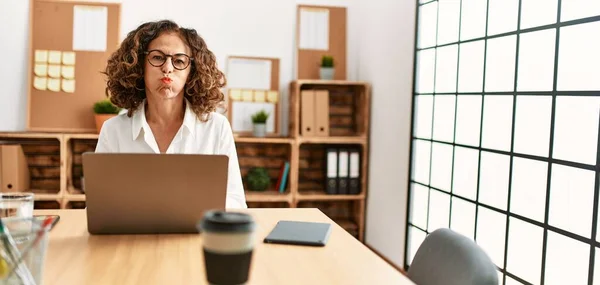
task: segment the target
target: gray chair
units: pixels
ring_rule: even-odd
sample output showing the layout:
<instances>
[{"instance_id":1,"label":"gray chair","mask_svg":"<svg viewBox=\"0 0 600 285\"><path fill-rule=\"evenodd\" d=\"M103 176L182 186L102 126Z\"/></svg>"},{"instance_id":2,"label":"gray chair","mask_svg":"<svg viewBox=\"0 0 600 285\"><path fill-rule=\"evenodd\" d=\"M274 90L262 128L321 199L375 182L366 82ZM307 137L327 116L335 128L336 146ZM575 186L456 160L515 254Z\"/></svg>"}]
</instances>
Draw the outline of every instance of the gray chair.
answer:
<instances>
[{"instance_id":1,"label":"gray chair","mask_svg":"<svg viewBox=\"0 0 600 285\"><path fill-rule=\"evenodd\" d=\"M497 267L480 246L468 238L447 228L442 228L434 231L428 235L418 249L407 273L408 277L414 282L419 285L495 285L499 284Z\"/></svg>"}]
</instances>

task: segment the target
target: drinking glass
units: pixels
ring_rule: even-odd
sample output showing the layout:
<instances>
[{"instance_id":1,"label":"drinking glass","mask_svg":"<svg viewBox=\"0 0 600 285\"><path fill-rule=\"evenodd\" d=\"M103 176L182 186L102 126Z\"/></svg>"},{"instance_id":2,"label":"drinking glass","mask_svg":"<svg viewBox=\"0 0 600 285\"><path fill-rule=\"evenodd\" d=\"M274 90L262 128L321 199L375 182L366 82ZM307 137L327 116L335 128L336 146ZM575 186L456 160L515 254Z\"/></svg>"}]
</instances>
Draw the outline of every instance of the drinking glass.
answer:
<instances>
[{"instance_id":1,"label":"drinking glass","mask_svg":"<svg viewBox=\"0 0 600 285\"><path fill-rule=\"evenodd\" d=\"M34 194L25 192L18 192L14 193L0 193L0 218L16 217L23 218L30 218L33 216L34 202Z\"/></svg>"},{"instance_id":2,"label":"drinking glass","mask_svg":"<svg viewBox=\"0 0 600 285\"><path fill-rule=\"evenodd\" d=\"M39 285L43 284L43 275L48 243L48 237L50 226L41 219L31 218L12 217L10 218L2 218L2 231L0 231L0 284L14 285Z\"/></svg>"}]
</instances>

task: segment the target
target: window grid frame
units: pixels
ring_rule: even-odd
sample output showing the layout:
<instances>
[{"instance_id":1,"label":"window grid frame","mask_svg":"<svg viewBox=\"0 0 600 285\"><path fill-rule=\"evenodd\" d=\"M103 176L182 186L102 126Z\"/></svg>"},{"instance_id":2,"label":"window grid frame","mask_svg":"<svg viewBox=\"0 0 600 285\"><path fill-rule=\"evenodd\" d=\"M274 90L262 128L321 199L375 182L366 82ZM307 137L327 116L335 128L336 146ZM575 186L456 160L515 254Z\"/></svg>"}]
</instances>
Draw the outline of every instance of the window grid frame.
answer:
<instances>
[{"instance_id":1,"label":"window grid frame","mask_svg":"<svg viewBox=\"0 0 600 285\"><path fill-rule=\"evenodd\" d=\"M518 0L516 39L515 58L514 67L513 90L512 111L510 152L514 153L516 111L517 101L517 95L514 93L517 91L519 66L520 45L521 33L520 34L522 0ZM510 217L507 213L506 218L505 233L503 266L504 272L501 283L505 284L508 271L507 267L508 259L510 224ZM511 199L513 166L514 162L513 163L514 155L509 155L509 169L506 212L511 214ZM510 277L523 283L521 278L515 279L516 276ZM489 19L489 10L485 17ZM486 27L486 37L488 32ZM485 92L485 87L482 91ZM488 1L489 6L489 0Z\"/></svg>"},{"instance_id":2,"label":"window grid frame","mask_svg":"<svg viewBox=\"0 0 600 285\"><path fill-rule=\"evenodd\" d=\"M592 229L591 238L599 244L600 244L597 240L599 203L600 195L600 124L599 122L598 131L597 149L596 166L595 179L593 204L592 213ZM588 278L588 284L593 284L594 276L595 263L595 259L596 247L600 248L600 246L596 246L590 243L590 256ZM596 277L600 279L600 276L596 276Z\"/></svg>"},{"instance_id":3,"label":"window grid frame","mask_svg":"<svg viewBox=\"0 0 600 285\"><path fill-rule=\"evenodd\" d=\"M442 141L431 139L413 137L412 140L424 141L426 142L450 145L454 147L459 147L466 148L474 150L482 151L509 156L516 156L514 157L529 159L537 161L562 165L586 170L594 171L598 171L598 168L594 165L571 161L552 158L528 154L508 151L501 150L462 144L458 143L451 143L446 141Z\"/></svg>"},{"instance_id":4,"label":"window grid frame","mask_svg":"<svg viewBox=\"0 0 600 285\"><path fill-rule=\"evenodd\" d=\"M456 134L458 103L458 96L453 94L454 98L454 114L453 133L453 137L452 142L456 142ZM452 147L451 171L450 188L450 192L454 194L454 167L456 147ZM457 43L456 80L455 89L458 93L459 79L460 55L461 45ZM462 0L459 0L458 33L458 40L460 41L461 36L462 14ZM452 212L453 200L451 195L449 201L448 227L451 228L452 226ZM475 217L475 228L477 219ZM431 143L431 144L433 148L433 143ZM444 96L449 96L447 95L441 95Z\"/></svg>"},{"instance_id":5,"label":"window grid frame","mask_svg":"<svg viewBox=\"0 0 600 285\"><path fill-rule=\"evenodd\" d=\"M543 228L545 227L555 233L560 234L578 241L587 244L591 244L600 249L600 242L596 241L595 238L588 238L551 225L545 225L545 223L537 221L527 217L511 212L494 207L462 196L451 193L442 189L437 188L424 184L420 182L412 181L411 183L426 187L431 191L432 190L448 195L452 198L456 198L473 204L478 207L480 206L487 209L495 212L499 214L506 215L510 218L510 217L515 218L523 222ZM408 224L413 227L417 228L429 234L430 232L423 229L417 225L413 224L410 221ZM499 270L502 268L498 268Z\"/></svg>"},{"instance_id":6,"label":"window grid frame","mask_svg":"<svg viewBox=\"0 0 600 285\"><path fill-rule=\"evenodd\" d=\"M548 166L546 186L546 194L543 235L542 248L541 280L540 278L541 285L545 283L545 274L548 246L548 237L549 215L552 174L552 168L553 164L549 162ZM553 82L552 92L557 91L558 62L560 51L560 34L561 28L556 28L555 39L554 61ZM550 136L548 157L553 158L555 126L556 106L556 97L553 93L552 98L550 125ZM557 0L557 9L556 22L560 23L562 0ZM588 273L588 283L592 284L589 280L592 278Z\"/></svg>"},{"instance_id":7,"label":"window grid frame","mask_svg":"<svg viewBox=\"0 0 600 285\"><path fill-rule=\"evenodd\" d=\"M489 40L508 36L519 35L524 33L542 31L542 30L559 29L565 27L582 24L596 22L600 21L600 15L598 15L579 19L556 23L519 30L488 36L479 37L462 41L461 40L454 42L447 43L440 45L430 46L432 47L417 48L416 51L421 51L440 48L457 44L462 44L484 40ZM435 0L428 3L439 2L439 0ZM487 26L486 28L486 35L487 33ZM521 0L519 0L520 4ZM520 12L519 17L520 19Z\"/></svg>"},{"instance_id":8,"label":"window grid frame","mask_svg":"<svg viewBox=\"0 0 600 285\"><path fill-rule=\"evenodd\" d=\"M429 93L417 93L414 95L421 96L448 95L474 96L483 95L496 95L511 96L514 94L518 96L551 96L555 95L558 97L564 96L593 97L599 97L599 91L540 91L519 91L515 92L509 91L490 91L486 92L451 92Z\"/></svg>"},{"instance_id":9,"label":"window grid frame","mask_svg":"<svg viewBox=\"0 0 600 285\"><path fill-rule=\"evenodd\" d=\"M600 97L599 91L557 90L560 37L560 28L594 22L600 22L600 15L560 22L562 0L557 0L557 8L556 23L521 29L522 0L518 0L517 29L513 31L488 36L489 8L489 0L486 1L485 36L461 41L462 0L459 1L458 41L438 45L439 10L440 0L434 0L421 3L417 0L415 24L415 55L424 50L434 49L433 93L420 93L416 92L418 62L416 60L413 67L413 99L421 95L433 95L432 112L431 139L426 139L415 136L415 105L413 100L410 132L410 161L414 160L414 142L418 140L430 142L429 159L429 185L412 180L413 164L409 166L405 253L403 266L408 270L408 261L410 257L408 253L409 233L410 228L429 234L429 220L430 194L433 189L450 196L449 218L448 225L452 226L452 198L457 198L475 205L475 218L473 238L477 240L478 211L480 206L506 215L506 224L503 268L496 267L502 273L501 284L505 284L507 276L524 284L530 283L507 271L508 241L511 217L542 228L543 236L540 279L541 285L545 282L548 230L589 245L590 249L588 275L588 283L593 285L594 275L595 252L600 245L596 238L598 224L600 176L600 122L598 132L596 165L592 165L553 158L555 118L556 114L556 98L560 96L581 96ZM549 225L552 164L563 165L576 168L595 171L592 217L592 230L589 238ZM555 28L555 41L552 91L517 91L520 40L521 34ZM549 150L548 156L544 157L514 152L514 140L517 97L522 95L537 96L548 96L552 98L550 125ZM544 217L544 223L510 212L511 201L513 157L529 159L548 163ZM485 86L488 40L512 35L516 35L516 44L514 85L512 91L486 92ZM513 96L510 151L482 148L483 122L486 95L496 95ZM481 155L483 151L510 156L507 206L506 211L479 202L481 167ZM478 146L455 144L458 101L458 95L473 95L482 96L481 104L479 142ZM484 40L483 76L481 92L459 92L460 48L462 44ZM454 194L454 166L456 147L478 150L478 164L476 187L476 198L473 200ZM435 92L437 67L437 49L457 44L457 59L456 92ZM431 186L432 151L434 142L453 146L450 190L446 191ZM452 143L435 140L433 136L435 115L435 100L437 95L455 96L453 138ZM435 46L418 48L420 7L437 2L436 29ZM428 191L427 228L424 229L410 222L412 184L426 187Z\"/></svg>"},{"instance_id":10,"label":"window grid frame","mask_svg":"<svg viewBox=\"0 0 600 285\"><path fill-rule=\"evenodd\" d=\"M430 136L432 139L434 136L435 111L436 99L434 94L432 97L432 110L431 114L432 118L431 123L432 123L431 127ZM434 57L433 82L433 91L435 94L437 71L436 73L437 67L437 57L438 49L435 49L434 53ZM429 161L428 184L431 185L431 171L433 148L433 144L429 144ZM435 42L437 47L438 37L439 10L439 2L436 0L428 3L438 2L436 8L436 23ZM431 192L428 188L427 197L427 216L426 233L428 233L429 227L429 213L431 198Z\"/></svg>"}]
</instances>

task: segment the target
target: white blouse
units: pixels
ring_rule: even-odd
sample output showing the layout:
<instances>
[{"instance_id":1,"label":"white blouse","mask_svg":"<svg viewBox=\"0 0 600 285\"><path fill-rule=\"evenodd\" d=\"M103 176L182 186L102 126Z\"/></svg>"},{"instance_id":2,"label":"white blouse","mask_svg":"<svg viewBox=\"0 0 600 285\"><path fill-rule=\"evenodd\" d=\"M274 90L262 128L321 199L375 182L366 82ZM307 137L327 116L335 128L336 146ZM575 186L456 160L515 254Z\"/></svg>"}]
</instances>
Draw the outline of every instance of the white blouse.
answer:
<instances>
[{"instance_id":1,"label":"white blouse","mask_svg":"<svg viewBox=\"0 0 600 285\"><path fill-rule=\"evenodd\" d=\"M183 123L166 151L167 154L223 154L229 156L229 162L226 203L226 208L247 208L234 139L228 119L223 115L215 112L211 113L207 122L203 122L199 120L186 102L186 108ZM131 118L124 113L108 120L104 123L99 135L98 143L95 152L148 153L160 153L157 143L145 117L144 102L134 113Z\"/></svg>"}]
</instances>

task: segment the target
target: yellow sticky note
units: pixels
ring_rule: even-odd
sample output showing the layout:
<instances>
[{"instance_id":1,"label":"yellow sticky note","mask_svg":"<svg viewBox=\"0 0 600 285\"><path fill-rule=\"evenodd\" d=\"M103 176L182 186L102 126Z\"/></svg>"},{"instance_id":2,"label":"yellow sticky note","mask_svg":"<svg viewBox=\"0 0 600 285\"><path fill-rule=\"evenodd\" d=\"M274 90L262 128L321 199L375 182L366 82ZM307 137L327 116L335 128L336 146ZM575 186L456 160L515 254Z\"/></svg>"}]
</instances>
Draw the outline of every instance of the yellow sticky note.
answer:
<instances>
[{"instance_id":1,"label":"yellow sticky note","mask_svg":"<svg viewBox=\"0 0 600 285\"><path fill-rule=\"evenodd\" d=\"M48 68L47 64L35 64L34 69L34 74L37 76L43 77L47 76L47 68Z\"/></svg>"},{"instance_id":2,"label":"yellow sticky note","mask_svg":"<svg viewBox=\"0 0 600 285\"><path fill-rule=\"evenodd\" d=\"M62 63L66 65L75 65L75 52L63 52L62 55Z\"/></svg>"},{"instance_id":3,"label":"yellow sticky note","mask_svg":"<svg viewBox=\"0 0 600 285\"><path fill-rule=\"evenodd\" d=\"M268 91L267 96L267 101L274 103L278 102L279 92L277 91Z\"/></svg>"},{"instance_id":4,"label":"yellow sticky note","mask_svg":"<svg viewBox=\"0 0 600 285\"><path fill-rule=\"evenodd\" d=\"M237 89L230 89L229 94L229 98L234 101L240 101L241 99L241 90Z\"/></svg>"},{"instance_id":5,"label":"yellow sticky note","mask_svg":"<svg viewBox=\"0 0 600 285\"><path fill-rule=\"evenodd\" d=\"M253 99L253 91L251 90L243 90L242 93L242 101L252 101Z\"/></svg>"},{"instance_id":6,"label":"yellow sticky note","mask_svg":"<svg viewBox=\"0 0 600 285\"><path fill-rule=\"evenodd\" d=\"M56 92L59 92L60 90L60 79L50 78L49 77L47 84L47 86L48 90Z\"/></svg>"},{"instance_id":7,"label":"yellow sticky note","mask_svg":"<svg viewBox=\"0 0 600 285\"><path fill-rule=\"evenodd\" d=\"M62 90L69 93L74 93L75 89L75 80L67 79L63 79L62 82Z\"/></svg>"},{"instance_id":8,"label":"yellow sticky note","mask_svg":"<svg viewBox=\"0 0 600 285\"><path fill-rule=\"evenodd\" d=\"M47 88L47 78L45 77L36 77L38 76L34 77L34 83L33 81L34 88L38 89L39 90L46 90Z\"/></svg>"},{"instance_id":9,"label":"yellow sticky note","mask_svg":"<svg viewBox=\"0 0 600 285\"><path fill-rule=\"evenodd\" d=\"M61 74L63 78L70 79L74 79L75 75L75 67L73 66L62 66L61 69Z\"/></svg>"},{"instance_id":10,"label":"yellow sticky note","mask_svg":"<svg viewBox=\"0 0 600 285\"><path fill-rule=\"evenodd\" d=\"M262 91L258 90L254 92L254 101L257 102L265 102L265 99L266 95L265 91Z\"/></svg>"},{"instance_id":11,"label":"yellow sticky note","mask_svg":"<svg viewBox=\"0 0 600 285\"><path fill-rule=\"evenodd\" d=\"M48 54L48 62L54 64L60 64L61 62L61 52L59 51L50 50Z\"/></svg>"},{"instance_id":12,"label":"yellow sticky note","mask_svg":"<svg viewBox=\"0 0 600 285\"><path fill-rule=\"evenodd\" d=\"M37 63L46 63L48 60L48 51L46 50L35 50L35 56L34 56L36 64Z\"/></svg>"},{"instance_id":13,"label":"yellow sticky note","mask_svg":"<svg viewBox=\"0 0 600 285\"><path fill-rule=\"evenodd\" d=\"M51 77L56 78L60 78L61 70L61 66L59 65L49 65L48 68L48 75Z\"/></svg>"}]
</instances>

